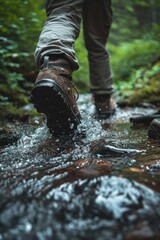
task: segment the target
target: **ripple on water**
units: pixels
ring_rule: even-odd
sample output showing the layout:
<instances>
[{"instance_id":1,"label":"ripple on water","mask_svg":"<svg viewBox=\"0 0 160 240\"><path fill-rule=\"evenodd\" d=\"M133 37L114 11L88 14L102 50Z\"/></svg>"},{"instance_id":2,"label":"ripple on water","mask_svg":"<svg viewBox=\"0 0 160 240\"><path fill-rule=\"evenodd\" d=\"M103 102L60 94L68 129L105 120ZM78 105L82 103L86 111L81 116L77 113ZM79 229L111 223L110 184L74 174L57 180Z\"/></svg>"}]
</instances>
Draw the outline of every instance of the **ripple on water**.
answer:
<instances>
[{"instance_id":1,"label":"ripple on water","mask_svg":"<svg viewBox=\"0 0 160 240\"><path fill-rule=\"evenodd\" d=\"M160 195L146 187L133 181L121 178L104 176L104 177L95 178L88 180L79 180L72 183L65 183L58 187L53 188L44 195L43 189L44 185L39 185L41 195L34 191L30 192L26 187L22 192L17 191L17 195L10 193L8 198L12 198L12 201L3 202L3 208L0 214L0 229L4 239L14 239L15 236L22 236L18 239L54 239L81 239L125 239L136 239L140 234L142 239L146 239L148 232L153 240L160 238L160 226L156 224L160 217ZM32 189L37 183L31 182Z\"/></svg>"}]
</instances>

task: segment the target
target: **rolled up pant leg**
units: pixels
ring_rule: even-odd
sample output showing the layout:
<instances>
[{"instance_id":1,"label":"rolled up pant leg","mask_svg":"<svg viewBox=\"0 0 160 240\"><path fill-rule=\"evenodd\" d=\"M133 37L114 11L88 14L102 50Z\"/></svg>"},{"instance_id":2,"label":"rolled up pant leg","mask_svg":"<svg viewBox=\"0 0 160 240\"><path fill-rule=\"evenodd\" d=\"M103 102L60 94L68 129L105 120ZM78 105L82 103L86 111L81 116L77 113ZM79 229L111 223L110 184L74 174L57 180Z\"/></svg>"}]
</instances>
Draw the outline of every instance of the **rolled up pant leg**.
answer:
<instances>
[{"instance_id":1,"label":"rolled up pant leg","mask_svg":"<svg viewBox=\"0 0 160 240\"><path fill-rule=\"evenodd\" d=\"M83 7L83 16L84 34L86 47L88 51L88 55L90 72L90 88L92 93L101 94L111 94L113 91L112 75L110 66L109 55L108 51L106 49L106 44L110 29L112 20L111 0L85 0Z\"/></svg>"},{"instance_id":2,"label":"rolled up pant leg","mask_svg":"<svg viewBox=\"0 0 160 240\"><path fill-rule=\"evenodd\" d=\"M73 70L75 70L79 68L78 62L75 56L74 48L74 44L77 37L78 37L82 15L83 0L47 0L46 5L47 20L40 35L39 39L35 53L35 58L38 66L40 66L42 62L45 55L56 54L64 54L69 61Z\"/></svg>"}]
</instances>

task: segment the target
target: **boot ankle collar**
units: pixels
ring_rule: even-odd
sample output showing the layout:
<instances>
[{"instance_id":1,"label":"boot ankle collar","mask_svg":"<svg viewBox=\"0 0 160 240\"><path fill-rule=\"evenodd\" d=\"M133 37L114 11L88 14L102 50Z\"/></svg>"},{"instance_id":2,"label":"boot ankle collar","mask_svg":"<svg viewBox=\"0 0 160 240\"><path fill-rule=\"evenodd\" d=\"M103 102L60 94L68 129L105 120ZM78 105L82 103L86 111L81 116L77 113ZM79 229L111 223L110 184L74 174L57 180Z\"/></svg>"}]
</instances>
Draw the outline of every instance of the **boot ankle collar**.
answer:
<instances>
[{"instance_id":1,"label":"boot ankle collar","mask_svg":"<svg viewBox=\"0 0 160 240\"><path fill-rule=\"evenodd\" d=\"M64 59L62 59L50 60L49 56L45 56L44 59L44 61L42 65L41 66L41 70L51 69L55 69L59 71L59 73L63 74L72 75L72 71L70 67L70 64Z\"/></svg>"}]
</instances>

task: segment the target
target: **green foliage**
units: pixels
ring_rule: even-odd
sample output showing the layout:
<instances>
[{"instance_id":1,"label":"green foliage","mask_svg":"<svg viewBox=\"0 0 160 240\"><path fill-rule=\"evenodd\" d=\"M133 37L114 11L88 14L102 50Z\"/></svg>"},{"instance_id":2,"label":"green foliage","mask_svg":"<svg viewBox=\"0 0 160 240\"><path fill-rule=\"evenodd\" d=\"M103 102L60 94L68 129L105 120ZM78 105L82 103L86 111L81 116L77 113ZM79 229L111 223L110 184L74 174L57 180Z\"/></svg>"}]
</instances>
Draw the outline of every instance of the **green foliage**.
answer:
<instances>
[{"instance_id":1,"label":"green foliage","mask_svg":"<svg viewBox=\"0 0 160 240\"><path fill-rule=\"evenodd\" d=\"M131 0L121 0L122 1L117 0L113 0L112 3L113 13L113 17L112 28L110 34L109 42L111 42L116 45L117 45L121 42L130 40L141 37L140 36L140 32L138 30L138 20L136 16L135 17L135 12L133 6L133 1Z\"/></svg>"},{"instance_id":2,"label":"green foliage","mask_svg":"<svg viewBox=\"0 0 160 240\"><path fill-rule=\"evenodd\" d=\"M156 58L159 47L159 42L155 40L150 39L150 40L143 39L139 39L131 42L126 43L122 43L118 46L117 46L110 44L109 47L111 53L112 59L111 57L112 62L112 66L114 74L114 77L115 83L119 89L123 88L124 87L122 83L123 80L126 84L127 84L129 88L133 88L133 77L131 80L131 76L133 72L143 66L147 66L150 62L152 59Z\"/></svg>"},{"instance_id":3,"label":"green foliage","mask_svg":"<svg viewBox=\"0 0 160 240\"><path fill-rule=\"evenodd\" d=\"M119 2L118 0L113 0L114 18L111 34L110 33L109 46L108 44L111 54L111 59L114 76L116 90L120 91L122 98L128 99L127 103L136 103L144 98L146 102L153 100L154 96L156 96L156 100L160 99L155 93L155 86L157 86L157 92L159 88L155 82L155 81L159 82L160 74L159 70L156 74L156 77L150 86L149 85L152 78L151 73L155 71L155 68L151 68L151 62L158 57L159 51L160 27L159 23L160 19L159 10L160 12L160 2L156 0L151 1L149 0L128 0L127 2L123 0Z\"/></svg>"},{"instance_id":4,"label":"green foliage","mask_svg":"<svg viewBox=\"0 0 160 240\"><path fill-rule=\"evenodd\" d=\"M37 2L31 0L27 0L23 1L21 0L11 1L7 0L5 1L1 1L0 16L0 23L1 21L0 30L0 43L1 47L0 52L0 63L1 67L0 78L1 89L4 87L1 85L6 85L11 90L17 91L20 95L21 92L24 93L20 82L24 82L24 73L31 70L31 69L35 68L33 53L42 25L42 23L44 20L44 11L40 10L43 2L42 0Z\"/></svg>"},{"instance_id":5,"label":"green foliage","mask_svg":"<svg viewBox=\"0 0 160 240\"><path fill-rule=\"evenodd\" d=\"M2 35L8 37L8 39L11 39L17 43L18 45L19 50L29 52L33 51L36 44L37 36L38 38L37 33L39 34L41 30L42 24L45 15L44 10L41 10L42 5L44 1L41 0L37 2L35 1L29 0L21 1L23 0L18 0L14 1L6 0L1 3L0 14L1 23L4 25L0 25L0 31Z\"/></svg>"},{"instance_id":6,"label":"green foliage","mask_svg":"<svg viewBox=\"0 0 160 240\"><path fill-rule=\"evenodd\" d=\"M84 45L83 33L83 29L81 29L79 37L76 42L75 49L79 63L79 67L78 71L74 72L73 79L74 77L74 81L81 92L88 92L89 90L89 74L88 65L87 52Z\"/></svg>"},{"instance_id":7,"label":"green foliage","mask_svg":"<svg viewBox=\"0 0 160 240\"><path fill-rule=\"evenodd\" d=\"M160 62L156 62L156 63L145 68L141 68L133 73L131 77L134 79L134 89L132 88L129 93L128 96L126 94L126 101L128 105L141 105L141 103L155 103L160 102L160 89L159 85L160 75Z\"/></svg>"}]
</instances>

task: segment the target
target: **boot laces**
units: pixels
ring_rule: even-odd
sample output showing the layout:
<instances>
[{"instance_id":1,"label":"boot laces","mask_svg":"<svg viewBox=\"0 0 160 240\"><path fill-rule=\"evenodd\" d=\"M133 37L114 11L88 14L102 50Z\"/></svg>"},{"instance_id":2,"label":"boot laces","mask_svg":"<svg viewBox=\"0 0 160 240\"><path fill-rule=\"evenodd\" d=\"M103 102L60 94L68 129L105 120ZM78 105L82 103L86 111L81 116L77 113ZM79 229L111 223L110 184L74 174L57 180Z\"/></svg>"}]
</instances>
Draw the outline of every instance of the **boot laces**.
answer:
<instances>
[{"instance_id":1,"label":"boot laces","mask_svg":"<svg viewBox=\"0 0 160 240\"><path fill-rule=\"evenodd\" d=\"M72 82L71 81L72 86L73 91L74 89L75 94L73 93L75 100L77 101L79 97L79 91L78 90ZM49 56L45 56L44 58L43 69L48 68L49 58ZM70 81L72 80L68 80Z\"/></svg>"},{"instance_id":2,"label":"boot laces","mask_svg":"<svg viewBox=\"0 0 160 240\"><path fill-rule=\"evenodd\" d=\"M75 94L73 94L76 101L78 100L79 96L79 91L78 90L72 82L72 89L74 90Z\"/></svg>"}]
</instances>

